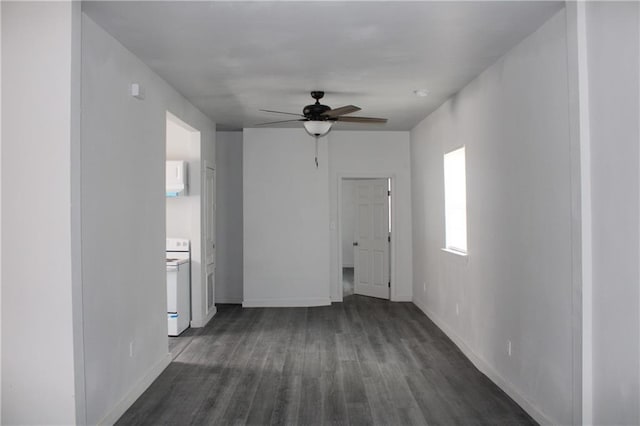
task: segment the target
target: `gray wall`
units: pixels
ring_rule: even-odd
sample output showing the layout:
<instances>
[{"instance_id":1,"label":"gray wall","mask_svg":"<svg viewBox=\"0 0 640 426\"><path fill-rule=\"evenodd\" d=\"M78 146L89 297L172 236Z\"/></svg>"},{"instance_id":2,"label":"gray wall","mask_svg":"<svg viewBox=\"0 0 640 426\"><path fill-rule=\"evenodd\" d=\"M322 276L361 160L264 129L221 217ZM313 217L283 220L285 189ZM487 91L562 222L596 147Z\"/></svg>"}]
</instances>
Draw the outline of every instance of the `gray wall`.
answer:
<instances>
[{"instance_id":1,"label":"gray wall","mask_svg":"<svg viewBox=\"0 0 640 426\"><path fill-rule=\"evenodd\" d=\"M2 317L2 257L1 253L2 219L2 193L1 182L0 185L0 321ZM2 355L2 328L0 324L0 424L2 421L2 367L1 363ZM1 44L2 36L1 30L2 26L2 4L0 4L0 59L2 52L2 48ZM2 137L0 133L0 176L2 173L2 163L1 159L2 147ZM2 93L2 68L0 65L0 100ZM2 128L2 112L1 101L0 104L0 132Z\"/></svg>"},{"instance_id":2,"label":"gray wall","mask_svg":"<svg viewBox=\"0 0 640 426\"><path fill-rule=\"evenodd\" d=\"M410 168L408 132L333 131L319 140L319 168L314 165L314 139L301 129L245 129L243 145L244 249L244 306L292 306L321 305L342 300L342 283L338 280L341 261L341 241L338 236L339 222L338 208L339 178L374 177L392 177L394 194L392 252L397 267L392 269L391 300L408 301L412 300Z\"/></svg>"},{"instance_id":3,"label":"gray wall","mask_svg":"<svg viewBox=\"0 0 640 426\"><path fill-rule=\"evenodd\" d=\"M592 314L593 334L592 348L593 424L640 424L639 313L640 251L639 167L640 69L640 7L637 2L623 3L587 2L586 7L586 22L591 160L590 188L592 197L593 291L593 310Z\"/></svg>"},{"instance_id":4,"label":"gray wall","mask_svg":"<svg viewBox=\"0 0 640 426\"><path fill-rule=\"evenodd\" d=\"M329 281L329 225L327 143L326 138L321 138L319 146L319 169L314 165L314 140L302 129L244 129L243 152L244 284L244 306L314 306L330 304Z\"/></svg>"},{"instance_id":5,"label":"gray wall","mask_svg":"<svg viewBox=\"0 0 640 426\"><path fill-rule=\"evenodd\" d=\"M566 27L565 13L561 11L418 125L411 133L411 156L413 213L414 301L455 341L477 366L540 421L545 423L568 424L572 422L572 310L571 162L569 136ZM466 146L467 171L468 257L441 251L445 244L444 221L443 154L462 145ZM509 340L513 346L511 356L506 352Z\"/></svg>"},{"instance_id":6,"label":"gray wall","mask_svg":"<svg viewBox=\"0 0 640 426\"><path fill-rule=\"evenodd\" d=\"M341 260L342 242L338 237L339 220L338 209L338 190L341 177L349 178L364 177L392 177L392 226L391 259L391 301L412 301L412 253L411 196L411 180L409 146L409 132L399 131L333 131L327 136L329 147L329 193L331 257L331 295L333 301L342 301L342 282L338 281Z\"/></svg>"},{"instance_id":7,"label":"gray wall","mask_svg":"<svg viewBox=\"0 0 640 426\"><path fill-rule=\"evenodd\" d=\"M79 259L74 257L79 231L77 193L78 172L79 116L79 5L68 2L52 3L2 2L2 177L2 319L2 424L72 424L83 421L82 328L79 316Z\"/></svg>"},{"instance_id":8,"label":"gray wall","mask_svg":"<svg viewBox=\"0 0 640 426\"><path fill-rule=\"evenodd\" d=\"M346 179L342 181L342 215L341 219L342 249L342 267L354 267L354 250L353 243L355 240L355 195L354 191L355 185L355 180Z\"/></svg>"},{"instance_id":9,"label":"gray wall","mask_svg":"<svg viewBox=\"0 0 640 426\"><path fill-rule=\"evenodd\" d=\"M165 220L165 131L167 110L201 132L202 156L210 161L214 158L215 125L137 58L87 17L83 16L82 43L82 266L87 422L91 424L114 422L169 363L166 314ZM204 312L204 293L201 287L193 299L201 303L193 309L194 321ZM145 92L144 101L129 96L130 83L141 83ZM192 247L192 251L200 251L201 247Z\"/></svg>"},{"instance_id":10,"label":"gray wall","mask_svg":"<svg viewBox=\"0 0 640 426\"><path fill-rule=\"evenodd\" d=\"M216 303L242 303L243 299L243 177L242 154L243 136L242 132L216 132L216 177L217 181L216 208L216 288L215 293Z\"/></svg>"}]
</instances>

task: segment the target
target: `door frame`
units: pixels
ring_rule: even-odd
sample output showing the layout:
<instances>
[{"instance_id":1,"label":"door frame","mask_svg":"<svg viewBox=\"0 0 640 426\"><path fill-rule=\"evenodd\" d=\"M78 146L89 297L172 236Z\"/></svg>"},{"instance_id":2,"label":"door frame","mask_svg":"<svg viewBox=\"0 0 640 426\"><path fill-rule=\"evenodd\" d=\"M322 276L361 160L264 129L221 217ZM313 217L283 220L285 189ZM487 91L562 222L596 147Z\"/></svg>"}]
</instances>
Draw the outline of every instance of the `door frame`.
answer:
<instances>
[{"instance_id":1,"label":"door frame","mask_svg":"<svg viewBox=\"0 0 640 426\"><path fill-rule=\"evenodd\" d=\"M202 258L204 261L202 267L204 298L205 319L204 324L206 325L217 312L215 301L215 269L217 265L216 259L217 247L215 247L216 241L216 223L215 219L217 214L217 173L215 164L205 159L203 163L202 184L201 213L203 218L202 223L202 229L203 253ZM213 225L213 248L207 248L207 228L206 221L208 220L206 216L207 210L206 202L207 198L206 192L207 186L206 182L208 169L213 170L213 200L208 200L211 204L211 212L214 216ZM208 291L208 284L209 268L213 264L214 283L213 284L213 305L210 307L208 303L209 296ZM213 250L213 262L209 264L207 256L209 250Z\"/></svg>"},{"instance_id":2,"label":"door frame","mask_svg":"<svg viewBox=\"0 0 640 426\"><path fill-rule=\"evenodd\" d=\"M379 172L381 173L337 173L337 198L336 202L337 210L337 260L337 276L335 293L338 297L332 302L342 302L343 298L342 243L342 232L343 228L342 219L342 193L343 181L346 179L390 179L391 183L391 198L390 202L391 208L391 240L389 249L390 251L390 265L389 263L391 285L390 290L390 301L396 301L396 289L394 284L396 281L396 236L397 225L396 220L397 216L396 211L396 177L395 173Z\"/></svg>"}]
</instances>

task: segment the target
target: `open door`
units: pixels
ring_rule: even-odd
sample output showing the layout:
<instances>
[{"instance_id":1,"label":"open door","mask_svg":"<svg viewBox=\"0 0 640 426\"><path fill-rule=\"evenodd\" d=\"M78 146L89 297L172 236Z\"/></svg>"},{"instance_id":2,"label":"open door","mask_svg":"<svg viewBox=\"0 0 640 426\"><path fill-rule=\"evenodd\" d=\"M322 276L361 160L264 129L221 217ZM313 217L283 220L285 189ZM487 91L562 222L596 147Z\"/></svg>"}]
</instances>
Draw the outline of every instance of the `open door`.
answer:
<instances>
[{"instance_id":1,"label":"open door","mask_svg":"<svg viewBox=\"0 0 640 426\"><path fill-rule=\"evenodd\" d=\"M214 295L215 287L215 217L216 213L215 194L215 170L207 164L206 168L204 197L205 231L205 251L206 285L206 310L207 314L215 308L215 299Z\"/></svg>"},{"instance_id":2,"label":"open door","mask_svg":"<svg viewBox=\"0 0 640 426\"><path fill-rule=\"evenodd\" d=\"M389 210L388 179L363 179L356 182L356 228L354 244L354 293L362 295L386 299L390 299L389 260Z\"/></svg>"}]
</instances>

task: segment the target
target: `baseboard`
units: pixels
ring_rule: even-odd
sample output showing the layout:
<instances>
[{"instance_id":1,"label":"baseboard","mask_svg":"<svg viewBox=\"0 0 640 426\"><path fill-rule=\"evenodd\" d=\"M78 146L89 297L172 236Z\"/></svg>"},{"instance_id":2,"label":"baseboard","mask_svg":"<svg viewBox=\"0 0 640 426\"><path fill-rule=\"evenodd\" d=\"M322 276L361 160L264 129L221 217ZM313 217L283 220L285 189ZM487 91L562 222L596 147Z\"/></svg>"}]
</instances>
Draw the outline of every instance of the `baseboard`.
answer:
<instances>
[{"instance_id":1,"label":"baseboard","mask_svg":"<svg viewBox=\"0 0 640 426\"><path fill-rule=\"evenodd\" d=\"M301 307L324 306L329 306L331 302L330 298L293 298L291 299L247 299L243 301L242 305L244 308L259 307Z\"/></svg>"},{"instance_id":2,"label":"baseboard","mask_svg":"<svg viewBox=\"0 0 640 426\"><path fill-rule=\"evenodd\" d=\"M466 344L460 336L435 314L431 311L418 300L415 299L411 301L450 338L463 353L474 365L477 368L491 380L516 402L541 425L549 425L558 423L552 421L526 398L513 388L511 384L507 381L488 364L485 360L480 357L470 348Z\"/></svg>"},{"instance_id":3,"label":"baseboard","mask_svg":"<svg viewBox=\"0 0 640 426\"><path fill-rule=\"evenodd\" d=\"M207 325L213 318L216 314L217 313L217 309L214 305L210 311L208 313L204 321L203 327Z\"/></svg>"},{"instance_id":4,"label":"baseboard","mask_svg":"<svg viewBox=\"0 0 640 426\"><path fill-rule=\"evenodd\" d=\"M223 299L216 298L216 303L219 304L242 304L243 301L242 298L221 298Z\"/></svg>"},{"instance_id":5,"label":"baseboard","mask_svg":"<svg viewBox=\"0 0 640 426\"><path fill-rule=\"evenodd\" d=\"M413 302L413 296L401 295L400 296L396 296L391 299L391 301L396 302Z\"/></svg>"},{"instance_id":6,"label":"baseboard","mask_svg":"<svg viewBox=\"0 0 640 426\"><path fill-rule=\"evenodd\" d=\"M413 297L411 296L402 295L400 296L396 296L390 299L391 302L413 302ZM344 297L335 297L331 296L331 302L334 303L339 303L344 301Z\"/></svg>"},{"instance_id":7,"label":"baseboard","mask_svg":"<svg viewBox=\"0 0 640 426\"><path fill-rule=\"evenodd\" d=\"M200 328L206 326L209 322L215 315L217 312L217 308L214 306L213 308L202 321L196 321L192 320L190 323L190 327L193 328Z\"/></svg>"},{"instance_id":8,"label":"baseboard","mask_svg":"<svg viewBox=\"0 0 640 426\"><path fill-rule=\"evenodd\" d=\"M171 363L171 354L167 353L162 359L149 369L149 370L133 387L97 424L100 425L113 425L131 406L164 370Z\"/></svg>"}]
</instances>

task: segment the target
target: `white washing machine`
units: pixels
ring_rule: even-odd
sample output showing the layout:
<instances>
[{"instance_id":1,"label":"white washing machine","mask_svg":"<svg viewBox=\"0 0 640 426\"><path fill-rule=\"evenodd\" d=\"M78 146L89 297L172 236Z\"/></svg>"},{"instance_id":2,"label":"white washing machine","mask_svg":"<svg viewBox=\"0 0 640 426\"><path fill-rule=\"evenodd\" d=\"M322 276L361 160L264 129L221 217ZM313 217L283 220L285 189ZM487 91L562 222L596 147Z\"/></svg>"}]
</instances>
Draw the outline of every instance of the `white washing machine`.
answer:
<instances>
[{"instance_id":1,"label":"white washing machine","mask_svg":"<svg viewBox=\"0 0 640 426\"><path fill-rule=\"evenodd\" d=\"M190 265L190 243L188 239L167 238L166 243L167 296L168 336L178 336L189 327L191 316Z\"/></svg>"}]
</instances>

